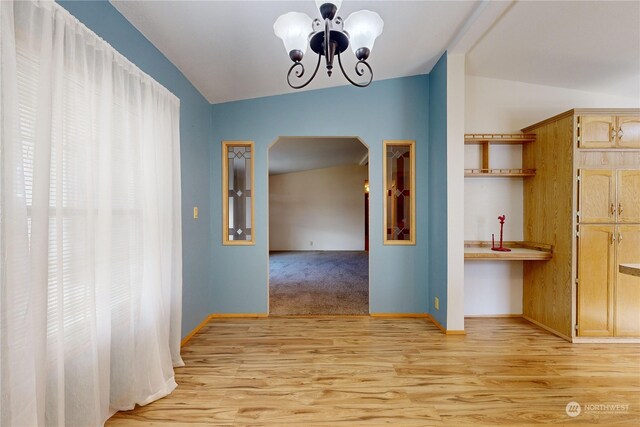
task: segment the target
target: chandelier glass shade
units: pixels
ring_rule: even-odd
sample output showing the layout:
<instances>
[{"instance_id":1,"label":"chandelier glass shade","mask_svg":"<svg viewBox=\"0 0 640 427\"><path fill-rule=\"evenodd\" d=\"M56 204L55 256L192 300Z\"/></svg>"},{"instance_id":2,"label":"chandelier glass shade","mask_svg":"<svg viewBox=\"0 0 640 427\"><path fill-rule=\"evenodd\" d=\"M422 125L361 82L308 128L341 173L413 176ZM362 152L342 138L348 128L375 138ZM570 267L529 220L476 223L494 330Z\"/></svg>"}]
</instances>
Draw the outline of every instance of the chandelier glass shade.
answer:
<instances>
[{"instance_id":1,"label":"chandelier glass shade","mask_svg":"<svg viewBox=\"0 0 640 427\"><path fill-rule=\"evenodd\" d=\"M344 21L337 14L343 0L315 0L322 18L313 20L304 13L296 12L290 12L280 16L274 24L274 32L283 42L286 50L293 63L287 74L287 82L293 89L299 89L308 85L315 77L319 69L322 57L324 56L328 76L332 75L334 59L337 55L339 67L346 79L352 84L359 87L367 87L373 79L373 71L367 60L373 48L375 40L383 31L384 22L377 13L367 10L358 11L353 13ZM341 59L341 54L350 46L357 59L355 70L358 79L363 78L363 81L357 82L351 78L344 70ZM305 81L305 68L301 61L309 48L318 55L317 63L311 76Z\"/></svg>"},{"instance_id":2,"label":"chandelier glass shade","mask_svg":"<svg viewBox=\"0 0 640 427\"><path fill-rule=\"evenodd\" d=\"M274 25L274 33L283 40L287 52L298 51L302 52L302 54L306 53L308 42L309 29L312 24L312 20L307 14L296 12L290 12L280 16L276 21Z\"/></svg>"}]
</instances>

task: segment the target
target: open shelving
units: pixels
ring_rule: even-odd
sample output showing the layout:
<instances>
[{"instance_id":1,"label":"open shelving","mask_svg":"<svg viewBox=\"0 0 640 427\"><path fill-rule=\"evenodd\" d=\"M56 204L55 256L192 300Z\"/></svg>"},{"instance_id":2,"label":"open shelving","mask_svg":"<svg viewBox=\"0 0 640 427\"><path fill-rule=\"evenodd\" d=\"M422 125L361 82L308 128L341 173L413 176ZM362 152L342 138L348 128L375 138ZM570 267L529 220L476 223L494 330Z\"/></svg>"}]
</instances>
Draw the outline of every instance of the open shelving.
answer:
<instances>
[{"instance_id":1,"label":"open shelving","mask_svg":"<svg viewBox=\"0 0 640 427\"><path fill-rule=\"evenodd\" d=\"M481 149L482 165L478 168L465 169L465 177L531 177L536 175L536 169L526 164L523 158L523 167L517 168L491 168L490 159L491 145L523 145L532 143L536 141L536 134L517 133L513 134L498 134L494 133L482 134L473 134L465 134L464 145L480 145ZM551 246L532 242L504 242L504 246L512 250L508 252L495 251L491 250L492 242L481 241L465 241L464 256L465 260L480 261L502 260L507 261L545 261L553 258L553 251Z\"/></svg>"},{"instance_id":2,"label":"open shelving","mask_svg":"<svg viewBox=\"0 0 640 427\"><path fill-rule=\"evenodd\" d=\"M465 177L528 177L535 176L536 170L532 168L490 168L490 147L493 145L521 145L534 142L536 139L536 134L465 134L464 145L480 145L482 152L482 166L478 168L465 169Z\"/></svg>"}]
</instances>

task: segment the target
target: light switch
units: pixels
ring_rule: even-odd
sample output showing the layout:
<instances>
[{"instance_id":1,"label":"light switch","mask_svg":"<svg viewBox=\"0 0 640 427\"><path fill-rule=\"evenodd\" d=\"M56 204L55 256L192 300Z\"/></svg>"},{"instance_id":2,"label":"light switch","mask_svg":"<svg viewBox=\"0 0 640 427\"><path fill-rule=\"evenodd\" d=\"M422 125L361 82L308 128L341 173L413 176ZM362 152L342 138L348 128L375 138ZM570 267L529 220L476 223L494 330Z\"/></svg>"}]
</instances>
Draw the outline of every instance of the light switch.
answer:
<instances>
[{"instance_id":1,"label":"light switch","mask_svg":"<svg viewBox=\"0 0 640 427\"><path fill-rule=\"evenodd\" d=\"M199 215L198 211L198 207L194 207L193 210L193 217L194 219L198 219Z\"/></svg>"}]
</instances>

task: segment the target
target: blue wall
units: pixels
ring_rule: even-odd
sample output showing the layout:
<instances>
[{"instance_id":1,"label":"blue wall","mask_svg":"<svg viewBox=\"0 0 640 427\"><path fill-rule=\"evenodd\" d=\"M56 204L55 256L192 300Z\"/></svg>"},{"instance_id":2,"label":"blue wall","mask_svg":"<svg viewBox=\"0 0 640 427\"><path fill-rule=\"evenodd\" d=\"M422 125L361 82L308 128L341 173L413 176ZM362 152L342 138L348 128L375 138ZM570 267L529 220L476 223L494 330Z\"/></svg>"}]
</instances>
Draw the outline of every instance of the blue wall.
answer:
<instances>
[{"instance_id":1,"label":"blue wall","mask_svg":"<svg viewBox=\"0 0 640 427\"><path fill-rule=\"evenodd\" d=\"M429 75L373 82L366 90L348 86L212 105L213 143L211 149L212 179L212 235L213 247L211 259L213 270L211 294L212 311L219 313L265 313L268 309L268 177L267 167L268 146L280 136L357 136L369 146L370 172L370 313L424 313L428 311L428 271L431 264L428 245L431 212L435 206L446 204L446 190L436 191L437 199L429 195L429 177L439 175L444 178L446 165L442 162L429 162ZM382 145L384 140L405 139L416 140L417 189L416 200L417 222L417 244L413 246L384 246L382 218ZM221 145L222 140L253 140L255 144L255 186L254 190L256 219L255 246L223 246L221 216Z\"/></svg>"},{"instance_id":2,"label":"blue wall","mask_svg":"<svg viewBox=\"0 0 640 427\"><path fill-rule=\"evenodd\" d=\"M181 99L181 143L183 230L183 336L191 330L210 313L265 313L268 306L268 205L267 147L280 136L358 136L370 147L371 216L370 221L370 309L372 313L431 312L442 325L446 324L446 57L440 60L432 74L375 82L367 89L344 87L304 92L211 106L172 63L168 60L109 3L104 1L60 1L61 5L125 56ZM256 176L256 245L251 247L222 247L220 144L222 140L254 140L256 144L255 170ZM383 246L382 240L382 144L383 139L416 139L417 175L417 244L413 246ZM431 295L440 297L440 311L433 310ZM200 220L192 220L192 206L200 206Z\"/></svg>"},{"instance_id":3,"label":"blue wall","mask_svg":"<svg viewBox=\"0 0 640 427\"><path fill-rule=\"evenodd\" d=\"M430 265L428 278L430 299L429 304L429 311L438 322L446 328L447 312L447 172L447 57L445 52L430 73L429 90L429 175L428 179L430 197L434 200L439 200L430 208L428 220ZM434 308L434 297L439 297L439 311Z\"/></svg>"},{"instance_id":4,"label":"blue wall","mask_svg":"<svg viewBox=\"0 0 640 427\"><path fill-rule=\"evenodd\" d=\"M140 68L168 89L180 99L180 132L181 142L183 253L183 317L182 326L183 336L200 323L211 311L211 305L207 298L209 294L211 241L209 240L211 220L209 209L211 203L209 158L211 123L211 106L175 66L139 32L107 1L60 1L58 2L80 21ZM199 221L192 218L192 206L199 206Z\"/></svg>"}]
</instances>

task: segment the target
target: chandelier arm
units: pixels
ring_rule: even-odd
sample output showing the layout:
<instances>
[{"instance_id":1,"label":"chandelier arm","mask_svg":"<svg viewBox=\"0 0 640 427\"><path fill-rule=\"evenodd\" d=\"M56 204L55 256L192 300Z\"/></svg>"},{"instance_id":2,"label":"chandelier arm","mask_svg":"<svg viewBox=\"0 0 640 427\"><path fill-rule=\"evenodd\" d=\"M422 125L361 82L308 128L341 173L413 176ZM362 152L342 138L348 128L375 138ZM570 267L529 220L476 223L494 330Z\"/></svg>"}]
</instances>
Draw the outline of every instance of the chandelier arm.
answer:
<instances>
[{"instance_id":1,"label":"chandelier arm","mask_svg":"<svg viewBox=\"0 0 640 427\"><path fill-rule=\"evenodd\" d=\"M299 89L303 88L309 84L315 77L318 71L320 64L321 59L321 55L318 53L318 60L314 71L310 78L304 83L300 85L295 85L291 83L291 75L295 68L299 66L300 70L295 72L296 78L300 79L303 77L305 70L303 64L300 62L296 62L292 65L287 74L287 82L291 88L295 89Z\"/></svg>"},{"instance_id":2,"label":"chandelier arm","mask_svg":"<svg viewBox=\"0 0 640 427\"><path fill-rule=\"evenodd\" d=\"M362 76L365 74L365 70L368 69L370 75L369 80L365 83L357 83L352 80L347 74L344 69L341 60L341 55L337 52L339 66L344 76L352 85L363 88L368 86L372 82L373 76L373 72L371 66L364 60L360 60L356 63L355 68L356 73L358 76ZM365 68L359 69L358 66L363 64Z\"/></svg>"}]
</instances>

